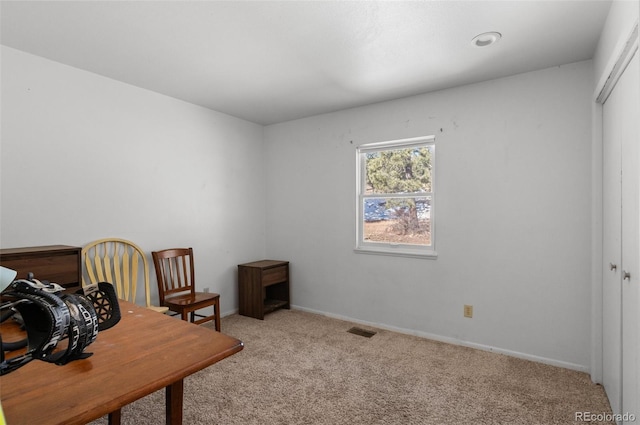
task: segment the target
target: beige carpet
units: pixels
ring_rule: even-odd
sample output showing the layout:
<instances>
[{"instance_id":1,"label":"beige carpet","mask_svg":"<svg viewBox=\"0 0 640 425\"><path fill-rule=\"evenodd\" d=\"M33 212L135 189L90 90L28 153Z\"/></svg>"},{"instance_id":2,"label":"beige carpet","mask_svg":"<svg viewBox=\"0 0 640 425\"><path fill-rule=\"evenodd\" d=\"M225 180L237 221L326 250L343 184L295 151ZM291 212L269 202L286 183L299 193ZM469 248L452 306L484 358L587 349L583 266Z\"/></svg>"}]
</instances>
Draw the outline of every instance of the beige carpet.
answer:
<instances>
[{"instance_id":1,"label":"beige carpet","mask_svg":"<svg viewBox=\"0 0 640 425\"><path fill-rule=\"evenodd\" d=\"M435 424L575 424L575 412L610 413L610 408L602 387L592 383L586 374L496 354L376 329L378 333L370 339L346 332L355 324L299 311L280 310L266 316L265 321L234 315L222 319L222 331L243 340L246 346L243 351L185 379L184 423L188 425L281 424ZM164 391L159 391L123 408L123 424L164 424ZM91 425L106 424L106 418L100 418Z\"/></svg>"}]
</instances>

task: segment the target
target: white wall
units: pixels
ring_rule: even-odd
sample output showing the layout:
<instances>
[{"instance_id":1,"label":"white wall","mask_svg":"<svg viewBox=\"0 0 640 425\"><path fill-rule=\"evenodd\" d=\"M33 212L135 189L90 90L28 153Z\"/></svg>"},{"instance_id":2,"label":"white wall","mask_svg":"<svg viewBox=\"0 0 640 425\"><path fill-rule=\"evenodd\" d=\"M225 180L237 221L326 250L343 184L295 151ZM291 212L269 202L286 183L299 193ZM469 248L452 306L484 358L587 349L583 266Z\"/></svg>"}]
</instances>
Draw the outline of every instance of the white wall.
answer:
<instances>
[{"instance_id":1,"label":"white wall","mask_svg":"<svg viewBox=\"0 0 640 425\"><path fill-rule=\"evenodd\" d=\"M265 252L264 209L263 127L258 125L2 46L2 110L0 188L0 246L6 247L58 244L81 246L93 240L106 237L120 237L133 240L149 253L153 250L181 246L193 246L195 252L197 285L220 293L222 314L237 309L237 264L262 258ZM152 261L152 286L156 294Z\"/></svg>"},{"instance_id":2,"label":"white wall","mask_svg":"<svg viewBox=\"0 0 640 425\"><path fill-rule=\"evenodd\" d=\"M301 308L417 334L526 357L581 370L589 370L591 287L591 113L592 61L587 61L467 86L270 126L265 129L267 180L267 257L291 261L293 304ZM354 254L355 222L355 149L359 144L435 134L437 154L437 260ZM463 304L474 305L474 319L463 318Z\"/></svg>"}]
</instances>

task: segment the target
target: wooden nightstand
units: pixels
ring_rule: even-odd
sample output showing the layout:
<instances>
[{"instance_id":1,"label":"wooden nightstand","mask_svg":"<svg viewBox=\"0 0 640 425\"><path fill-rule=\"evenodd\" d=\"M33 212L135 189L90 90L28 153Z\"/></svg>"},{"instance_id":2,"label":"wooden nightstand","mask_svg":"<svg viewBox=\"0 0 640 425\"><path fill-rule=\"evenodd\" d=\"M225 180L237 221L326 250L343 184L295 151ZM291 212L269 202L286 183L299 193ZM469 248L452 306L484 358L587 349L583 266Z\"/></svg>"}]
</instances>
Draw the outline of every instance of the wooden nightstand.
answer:
<instances>
[{"instance_id":1,"label":"wooden nightstand","mask_svg":"<svg viewBox=\"0 0 640 425\"><path fill-rule=\"evenodd\" d=\"M239 309L239 314L263 320L264 315L279 308L290 309L289 282L289 261L262 260L238 265Z\"/></svg>"}]
</instances>

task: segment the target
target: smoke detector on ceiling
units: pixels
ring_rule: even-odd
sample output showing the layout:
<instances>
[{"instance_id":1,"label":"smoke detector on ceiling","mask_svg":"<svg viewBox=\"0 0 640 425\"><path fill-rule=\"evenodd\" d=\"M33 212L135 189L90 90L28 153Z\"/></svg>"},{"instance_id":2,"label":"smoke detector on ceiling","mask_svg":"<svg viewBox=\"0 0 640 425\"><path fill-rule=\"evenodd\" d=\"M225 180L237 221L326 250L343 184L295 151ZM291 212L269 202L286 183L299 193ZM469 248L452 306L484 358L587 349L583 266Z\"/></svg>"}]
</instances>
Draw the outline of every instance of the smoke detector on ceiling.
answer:
<instances>
[{"instance_id":1,"label":"smoke detector on ceiling","mask_svg":"<svg viewBox=\"0 0 640 425\"><path fill-rule=\"evenodd\" d=\"M486 47L492 45L498 41L502 38L502 34L498 32L486 32L475 36L472 40L472 44L476 47Z\"/></svg>"}]
</instances>

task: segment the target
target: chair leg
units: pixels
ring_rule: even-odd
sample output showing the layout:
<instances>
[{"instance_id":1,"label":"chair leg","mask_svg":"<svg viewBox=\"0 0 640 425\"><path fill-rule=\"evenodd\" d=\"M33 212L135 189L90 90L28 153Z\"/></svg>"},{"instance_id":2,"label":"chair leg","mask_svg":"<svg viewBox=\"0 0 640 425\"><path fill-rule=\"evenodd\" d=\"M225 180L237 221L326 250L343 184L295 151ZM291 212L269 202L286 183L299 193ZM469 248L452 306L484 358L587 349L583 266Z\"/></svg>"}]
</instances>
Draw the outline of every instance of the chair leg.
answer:
<instances>
[{"instance_id":1,"label":"chair leg","mask_svg":"<svg viewBox=\"0 0 640 425\"><path fill-rule=\"evenodd\" d=\"M181 313L181 319L185 321L188 321L189 317L188 316L188 312L184 310L182 310Z\"/></svg>"},{"instance_id":2,"label":"chair leg","mask_svg":"<svg viewBox=\"0 0 640 425\"><path fill-rule=\"evenodd\" d=\"M220 321L221 323L220 316L220 309L219 298L216 298L214 305L215 323L215 327L216 331L220 332L221 330Z\"/></svg>"}]
</instances>

